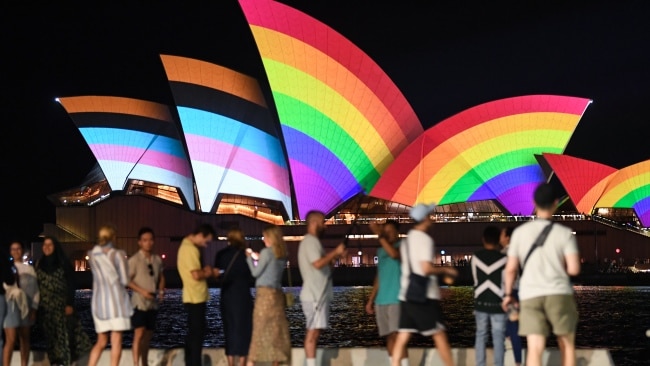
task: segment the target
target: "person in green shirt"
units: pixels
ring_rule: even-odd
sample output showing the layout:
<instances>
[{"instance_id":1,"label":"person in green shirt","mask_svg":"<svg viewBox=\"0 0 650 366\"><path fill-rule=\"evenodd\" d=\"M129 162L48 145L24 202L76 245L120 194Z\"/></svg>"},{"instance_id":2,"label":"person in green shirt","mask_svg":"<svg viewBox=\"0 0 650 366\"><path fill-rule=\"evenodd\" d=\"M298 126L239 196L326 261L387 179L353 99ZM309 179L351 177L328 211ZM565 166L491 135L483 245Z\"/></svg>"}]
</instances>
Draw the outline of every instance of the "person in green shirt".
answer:
<instances>
[{"instance_id":1,"label":"person in green shirt","mask_svg":"<svg viewBox=\"0 0 650 366\"><path fill-rule=\"evenodd\" d=\"M365 307L367 314L375 314L379 335L386 338L386 346L390 362L392 362L393 347L399 326L400 303L399 299L401 267L399 247L401 242L399 235L399 222L392 220L388 220L382 225L374 222L369 225L372 232L377 235L380 246L377 250L378 263L377 268L377 274L374 281L373 288ZM408 355L406 352L400 362L404 365L408 365Z\"/></svg>"}]
</instances>

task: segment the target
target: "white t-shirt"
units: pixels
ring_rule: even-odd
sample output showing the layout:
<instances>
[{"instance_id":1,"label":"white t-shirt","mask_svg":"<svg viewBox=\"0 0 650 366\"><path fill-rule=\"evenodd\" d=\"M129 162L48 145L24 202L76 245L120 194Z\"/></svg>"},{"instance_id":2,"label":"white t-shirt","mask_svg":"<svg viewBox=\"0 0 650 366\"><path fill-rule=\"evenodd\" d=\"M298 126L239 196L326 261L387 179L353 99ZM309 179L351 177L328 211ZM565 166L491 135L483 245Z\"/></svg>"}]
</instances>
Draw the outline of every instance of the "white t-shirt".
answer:
<instances>
[{"instance_id":1,"label":"white t-shirt","mask_svg":"<svg viewBox=\"0 0 650 366\"><path fill-rule=\"evenodd\" d=\"M399 298L402 301L406 301L405 296L409 283L409 277L410 273L408 259L410 262L410 267L415 274L424 275L421 264L422 261L434 261L434 241L426 232L411 229L408 233L407 237L400 246L401 264L401 276ZM436 300L441 298L436 275L429 275L430 279L427 294L427 298Z\"/></svg>"},{"instance_id":2,"label":"white t-shirt","mask_svg":"<svg viewBox=\"0 0 650 366\"><path fill-rule=\"evenodd\" d=\"M332 299L332 290L331 269L328 264L318 270L312 263L324 256L325 252L319 239L313 235L307 234L299 245L298 254L298 260L299 268L303 282L302 288L300 294L300 300L313 302L328 301Z\"/></svg>"},{"instance_id":3,"label":"white t-shirt","mask_svg":"<svg viewBox=\"0 0 650 366\"><path fill-rule=\"evenodd\" d=\"M576 238L571 229L555 222L544 243L533 251L526 264L519 282L519 300L524 300L542 296L568 294L573 294L573 288L566 270L565 256L578 253ZM544 219L538 219L523 224L515 229L512 234L508 252L509 257L518 257L519 263L523 266L525 258L534 242L542 231L550 222Z\"/></svg>"}]
</instances>

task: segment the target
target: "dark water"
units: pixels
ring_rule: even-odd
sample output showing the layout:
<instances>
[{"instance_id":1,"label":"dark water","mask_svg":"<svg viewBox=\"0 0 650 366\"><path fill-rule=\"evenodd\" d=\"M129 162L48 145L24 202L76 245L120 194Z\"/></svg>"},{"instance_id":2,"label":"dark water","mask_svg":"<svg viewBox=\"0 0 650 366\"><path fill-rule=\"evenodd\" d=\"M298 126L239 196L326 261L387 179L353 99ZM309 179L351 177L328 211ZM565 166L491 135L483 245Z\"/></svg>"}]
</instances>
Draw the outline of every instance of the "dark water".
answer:
<instances>
[{"instance_id":1,"label":"dark water","mask_svg":"<svg viewBox=\"0 0 650 366\"><path fill-rule=\"evenodd\" d=\"M616 365L650 365L650 339L645 336L646 329L650 329L650 287L605 287L580 286L575 287L580 316L576 342L578 348L606 348L610 350ZM374 316L365 314L364 307L370 291L370 287L336 287L331 314L331 328L324 332L319 343L320 347L369 347L382 346L384 342L378 337ZM448 335L452 347L473 347L475 327L473 313L472 287L442 288L443 307L449 328ZM159 348L182 347L185 333L185 316L181 301L181 290L170 289L166 293L166 298L160 309L156 331L152 341L152 347ZM219 308L219 289L210 289L207 318L208 332L204 343L204 347L222 347L224 343ZM293 347L302 347L304 334L304 317L298 302L286 311L290 322ZM91 290L79 290L77 296L78 312L84 326L91 338L95 339L94 327L90 313ZM432 342L430 338L415 336L409 345L432 347ZM44 349L44 341L37 330L34 334L34 348ZM124 347L131 347L132 331L124 334ZM558 347L554 339L549 339L548 347ZM286 289L298 295L300 288L294 287ZM251 295L255 293L252 288Z\"/></svg>"}]
</instances>

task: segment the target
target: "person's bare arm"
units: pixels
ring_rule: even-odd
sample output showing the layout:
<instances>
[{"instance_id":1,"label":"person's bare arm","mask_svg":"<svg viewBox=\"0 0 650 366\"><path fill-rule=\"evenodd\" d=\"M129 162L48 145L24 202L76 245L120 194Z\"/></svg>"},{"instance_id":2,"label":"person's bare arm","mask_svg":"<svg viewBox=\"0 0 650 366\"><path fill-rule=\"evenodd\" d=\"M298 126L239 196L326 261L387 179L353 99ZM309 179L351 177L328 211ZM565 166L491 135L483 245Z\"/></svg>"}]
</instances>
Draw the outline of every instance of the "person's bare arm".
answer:
<instances>
[{"instance_id":1,"label":"person's bare arm","mask_svg":"<svg viewBox=\"0 0 650 366\"><path fill-rule=\"evenodd\" d=\"M458 272L454 267L444 266L436 266L430 261L421 261L420 263L422 271L425 276L432 275L446 275L455 277Z\"/></svg>"},{"instance_id":2,"label":"person's bare arm","mask_svg":"<svg viewBox=\"0 0 650 366\"><path fill-rule=\"evenodd\" d=\"M390 257L394 259L400 259L400 254L399 249L395 248L383 235L383 230L382 226L374 222L368 225L374 234L378 235L378 241Z\"/></svg>"},{"instance_id":3,"label":"person's bare arm","mask_svg":"<svg viewBox=\"0 0 650 366\"><path fill-rule=\"evenodd\" d=\"M164 290L166 285L166 281L162 270L161 268L160 275L158 286L158 292L159 300L162 301L164 297Z\"/></svg>"},{"instance_id":4,"label":"person's bare arm","mask_svg":"<svg viewBox=\"0 0 650 366\"><path fill-rule=\"evenodd\" d=\"M399 249L394 247L385 237L380 236L379 238L379 242L389 256L394 259L398 259L400 258L400 254Z\"/></svg>"},{"instance_id":5,"label":"person's bare arm","mask_svg":"<svg viewBox=\"0 0 650 366\"><path fill-rule=\"evenodd\" d=\"M502 307L504 311L508 311L508 305L515 302L515 299L511 296L512 294L514 283L519 271L519 262L518 258L513 256L509 256L506 263L506 266L503 273L504 277L504 297L502 303Z\"/></svg>"},{"instance_id":6,"label":"person's bare arm","mask_svg":"<svg viewBox=\"0 0 650 366\"><path fill-rule=\"evenodd\" d=\"M368 314L373 314L374 312L374 303L378 290L378 276L375 276L374 282L373 283L373 287L368 299L365 309Z\"/></svg>"},{"instance_id":7,"label":"person's bare arm","mask_svg":"<svg viewBox=\"0 0 650 366\"><path fill-rule=\"evenodd\" d=\"M191 273L193 279L197 281L209 279L213 274L212 269L211 267L206 265L203 269L192 270Z\"/></svg>"},{"instance_id":8,"label":"person's bare arm","mask_svg":"<svg viewBox=\"0 0 650 366\"><path fill-rule=\"evenodd\" d=\"M571 276L576 276L580 273L581 267L579 255L578 253L575 253L571 254L565 255L566 269L568 275Z\"/></svg>"},{"instance_id":9,"label":"person's bare arm","mask_svg":"<svg viewBox=\"0 0 650 366\"><path fill-rule=\"evenodd\" d=\"M320 269L328 265L330 265L332 261L338 258L344 254L346 249L344 244L341 243L333 250L311 263L316 269Z\"/></svg>"}]
</instances>

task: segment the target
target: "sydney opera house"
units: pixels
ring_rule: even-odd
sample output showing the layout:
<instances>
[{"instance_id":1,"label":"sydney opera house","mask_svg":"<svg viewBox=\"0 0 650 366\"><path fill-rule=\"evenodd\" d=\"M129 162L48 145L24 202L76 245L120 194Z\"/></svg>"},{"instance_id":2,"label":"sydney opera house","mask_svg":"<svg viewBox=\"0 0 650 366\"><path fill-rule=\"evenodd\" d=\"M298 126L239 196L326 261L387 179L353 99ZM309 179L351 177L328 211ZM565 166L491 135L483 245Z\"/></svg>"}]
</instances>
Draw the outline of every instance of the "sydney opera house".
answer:
<instances>
[{"instance_id":1,"label":"sydney opera house","mask_svg":"<svg viewBox=\"0 0 650 366\"><path fill-rule=\"evenodd\" d=\"M45 233L60 236L80 262L99 225L110 222L118 228L118 245L135 252L135 236L140 226L151 226L157 234L159 248L173 264L178 243L198 222L211 222L222 236L229 227L239 225L254 242L268 222L282 225L288 241L297 241L305 231L299 222L310 209L324 211L332 225L325 240L334 243L349 234L355 249L342 264L357 265L372 264L375 244L365 224L375 219L395 218L409 226L408 209L418 202L437 202L435 234L442 264L465 258L479 246L482 229L489 224L514 225L533 216L532 192L540 182L553 182L566 194L557 215L575 230L585 261L623 257L627 260L650 257L650 160L620 169L562 154L592 100L580 96L526 95L491 101L453 115L426 130L400 90L372 59L342 35L307 14L273 1L239 0L257 46L267 79L263 82L228 67L181 55L159 55L175 105L120 96L92 95L62 96L57 100L79 130L98 162L95 168L79 186L49 196L57 207L57 223L45 226Z\"/></svg>"}]
</instances>

